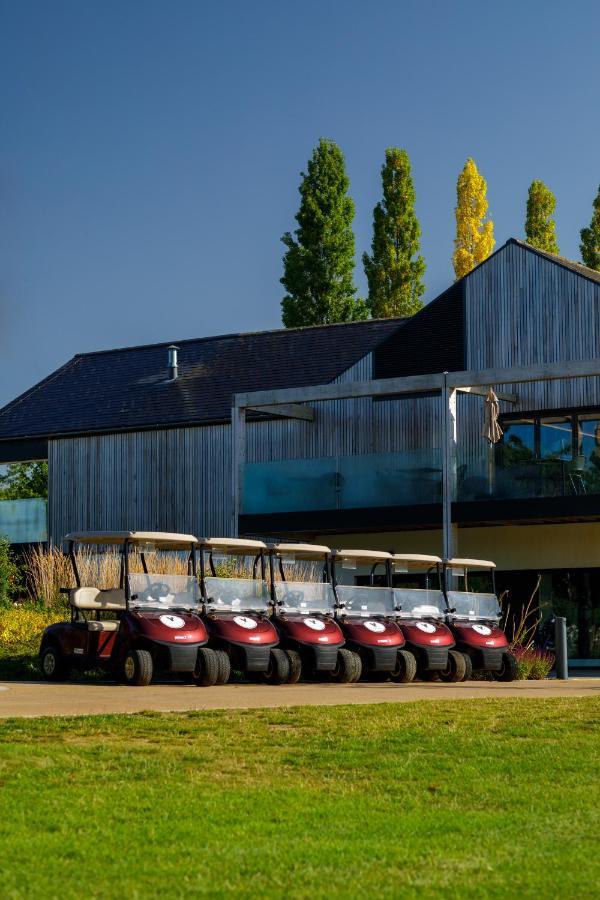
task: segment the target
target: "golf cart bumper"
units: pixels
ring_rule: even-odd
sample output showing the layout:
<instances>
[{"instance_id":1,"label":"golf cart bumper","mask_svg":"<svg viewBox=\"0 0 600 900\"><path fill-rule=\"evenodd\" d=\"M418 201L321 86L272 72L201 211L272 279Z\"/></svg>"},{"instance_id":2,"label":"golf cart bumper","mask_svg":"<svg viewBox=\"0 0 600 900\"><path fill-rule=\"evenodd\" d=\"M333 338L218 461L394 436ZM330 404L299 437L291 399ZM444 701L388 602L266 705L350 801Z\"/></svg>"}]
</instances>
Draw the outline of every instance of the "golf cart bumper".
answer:
<instances>
[{"instance_id":1,"label":"golf cart bumper","mask_svg":"<svg viewBox=\"0 0 600 900\"><path fill-rule=\"evenodd\" d=\"M251 646L237 645L235 649L237 659L242 670L250 672L266 672L269 668L271 645L265 646Z\"/></svg>"},{"instance_id":2,"label":"golf cart bumper","mask_svg":"<svg viewBox=\"0 0 600 900\"><path fill-rule=\"evenodd\" d=\"M175 645L171 644L160 644L160 652L157 656L157 662L160 668L168 672L195 672L197 665L198 650L204 644L200 643Z\"/></svg>"},{"instance_id":3,"label":"golf cart bumper","mask_svg":"<svg viewBox=\"0 0 600 900\"><path fill-rule=\"evenodd\" d=\"M482 649L471 650L470 654L472 659L473 668L489 671L499 671L502 667L502 659L504 648L496 648L492 649L480 648Z\"/></svg>"},{"instance_id":4,"label":"golf cart bumper","mask_svg":"<svg viewBox=\"0 0 600 900\"><path fill-rule=\"evenodd\" d=\"M337 663L338 651L342 645L333 645L329 646L324 646L310 647L309 649L313 656L313 662L315 671L333 671L336 667Z\"/></svg>"},{"instance_id":5,"label":"golf cart bumper","mask_svg":"<svg viewBox=\"0 0 600 900\"><path fill-rule=\"evenodd\" d=\"M444 670L448 667L448 647L429 647L427 648L419 648L419 655L423 670L435 671Z\"/></svg>"},{"instance_id":6,"label":"golf cart bumper","mask_svg":"<svg viewBox=\"0 0 600 900\"><path fill-rule=\"evenodd\" d=\"M390 672L395 670L397 663L398 646L390 647L361 647L360 652L363 662L368 670L378 672Z\"/></svg>"}]
</instances>

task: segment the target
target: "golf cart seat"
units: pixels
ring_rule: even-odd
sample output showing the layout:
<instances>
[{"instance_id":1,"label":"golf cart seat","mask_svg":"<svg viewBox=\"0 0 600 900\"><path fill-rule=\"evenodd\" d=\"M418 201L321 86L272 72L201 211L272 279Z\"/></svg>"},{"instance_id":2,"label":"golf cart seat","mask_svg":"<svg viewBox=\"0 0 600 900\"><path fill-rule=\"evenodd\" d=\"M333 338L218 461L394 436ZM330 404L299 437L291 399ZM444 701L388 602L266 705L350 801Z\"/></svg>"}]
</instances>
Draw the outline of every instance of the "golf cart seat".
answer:
<instances>
[{"instance_id":1,"label":"golf cart seat","mask_svg":"<svg viewBox=\"0 0 600 900\"><path fill-rule=\"evenodd\" d=\"M74 608L84 610L93 610L97 611L104 610L124 611L126 607L125 593L123 589L113 589L101 590L94 587L81 587L71 591L70 596L70 603Z\"/></svg>"}]
</instances>

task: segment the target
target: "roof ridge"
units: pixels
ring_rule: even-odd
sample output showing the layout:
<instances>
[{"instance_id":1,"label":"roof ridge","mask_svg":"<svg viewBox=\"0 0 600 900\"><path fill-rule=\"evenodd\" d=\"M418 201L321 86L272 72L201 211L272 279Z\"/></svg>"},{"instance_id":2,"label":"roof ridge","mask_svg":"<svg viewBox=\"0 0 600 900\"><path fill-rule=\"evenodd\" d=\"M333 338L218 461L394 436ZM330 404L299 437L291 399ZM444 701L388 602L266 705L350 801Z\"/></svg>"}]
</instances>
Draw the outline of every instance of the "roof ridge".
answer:
<instances>
[{"instance_id":1,"label":"roof ridge","mask_svg":"<svg viewBox=\"0 0 600 900\"><path fill-rule=\"evenodd\" d=\"M247 337L258 335L305 332L338 327L365 326L394 323L402 324L412 317L395 317L359 320L348 322L338 322L291 328L266 329L246 332L236 332L175 340L155 342L89 351L75 354L74 359L104 354L126 352L174 345L179 346L192 343L205 343L227 339Z\"/></svg>"},{"instance_id":2,"label":"roof ridge","mask_svg":"<svg viewBox=\"0 0 600 900\"><path fill-rule=\"evenodd\" d=\"M523 240L515 238L509 238L506 244L512 243L558 264L596 283L600 282L600 271L590 268L583 263L536 247ZM570 267L576 267L575 269Z\"/></svg>"}]
</instances>

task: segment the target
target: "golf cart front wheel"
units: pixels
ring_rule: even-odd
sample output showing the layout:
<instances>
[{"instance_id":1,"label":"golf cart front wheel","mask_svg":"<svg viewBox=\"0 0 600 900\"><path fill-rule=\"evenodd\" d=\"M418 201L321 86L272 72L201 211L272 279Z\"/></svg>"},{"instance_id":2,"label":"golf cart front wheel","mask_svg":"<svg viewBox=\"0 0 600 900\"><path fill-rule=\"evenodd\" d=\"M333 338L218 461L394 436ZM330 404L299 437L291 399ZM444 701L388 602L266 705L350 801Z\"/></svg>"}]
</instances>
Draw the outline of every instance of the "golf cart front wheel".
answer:
<instances>
[{"instance_id":1,"label":"golf cart front wheel","mask_svg":"<svg viewBox=\"0 0 600 900\"><path fill-rule=\"evenodd\" d=\"M466 671L466 666L463 654L454 650L449 650L448 655L448 661L446 669L440 670L439 674L441 681L448 683L454 683L463 681Z\"/></svg>"},{"instance_id":2,"label":"golf cart front wheel","mask_svg":"<svg viewBox=\"0 0 600 900\"><path fill-rule=\"evenodd\" d=\"M360 656L356 653L346 648L338 650L336 667L331 673L332 680L338 683L355 683L360 679L362 672L362 662Z\"/></svg>"},{"instance_id":3,"label":"golf cart front wheel","mask_svg":"<svg viewBox=\"0 0 600 900\"><path fill-rule=\"evenodd\" d=\"M495 681L510 682L516 679L517 673L517 661L514 655L507 651L502 654L502 666L500 670L491 672Z\"/></svg>"},{"instance_id":4,"label":"golf cart front wheel","mask_svg":"<svg viewBox=\"0 0 600 900\"><path fill-rule=\"evenodd\" d=\"M270 650L269 664L269 668L264 674L264 680L267 684L276 685L284 684L288 681L290 670L290 665L286 652L278 648Z\"/></svg>"},{"instance_id":5,"label":"golf cart front wheel","mask_svg":"<svg viewBox=\"0 0 600 900\"><path fill-rule=\"evenodd\" d=\"M229 656L225 650L221 649L213 651L217 661L218 670L216 682L217 685L223 685L229 682L231 674L231 664Z\"/></svg>"},{"instance_id":6,"label":"golf cart front wheel","mask_svg":"<svg viewBox=\"0 0 600 900\"><path fill-rule=\"evenodd\" d=\"M462 681L467 681L472 679L473 673L473 667L472 660L468 653L462 653L465 664L465 674Z\"/></svg>"},{"instance_id":7,"label":"golf cart front wheel","mask_svg":"<svg viewBox=\"0 0 600 900\"><path fill-rule=\"evenodd\" d=\"M152 657L149 651L140 649L131 649L126 655L123 661L122 670L122 679L125 684L133 686L146 686L151 683L153 672L153 662Z\"/></svg>"},{"instance_id":8,"label":"golf cart front wheel","mask_svg":"<svg viewBox=\"0 0 600 900\"><path fill-rule=\"evenodd\" d=\"M397 654L396 666L391 675L393 681L399 683L409 683L413 681L417 672L417 662L414 654L409 651L401 649Z\"/></svg>"},{"instance_id":9,"label":"golf cart front wheel","mask_svg":"<svg viewBox=\"0 0 600 900\"><path fill-rule=\"evenodd\" d=\"M218 662L214 651L205 647L198 648L196 670L193 677L196 685L205 687L215 685L218 677Z\"/></svg>"},{"instance_id":10,"label":"golf cart front wheel","mask_svg":"<svg viewBox=\"0 0 600 900\"><path fill-rule=\"evenodd\" d=\"M289 668L289 673L287 681L288 684L296 684L300 679L302 672L302 661L300 653L297 650L289 649L285 652L288 658Z\"/></svg>"},{"instance_id":11,"label":"golf cart front wheel","mask_svg":"<svg viewBox=\"0 0 600 900\"><path fill-rule=\"evenodd\" d=\"M66 680L69 675L69 668L59 648L53 645L48 645L41 654L40 662L42 673L47 680L57 682Z\"/></svg>"}]
</instances>

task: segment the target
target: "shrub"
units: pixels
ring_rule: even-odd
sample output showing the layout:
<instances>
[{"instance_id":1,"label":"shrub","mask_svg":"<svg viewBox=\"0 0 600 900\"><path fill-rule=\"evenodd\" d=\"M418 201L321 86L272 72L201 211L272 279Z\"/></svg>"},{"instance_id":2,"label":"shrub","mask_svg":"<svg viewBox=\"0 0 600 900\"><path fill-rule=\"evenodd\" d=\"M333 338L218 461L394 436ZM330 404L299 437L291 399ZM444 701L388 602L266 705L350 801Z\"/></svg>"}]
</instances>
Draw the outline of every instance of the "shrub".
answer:
<instances>
[{"instance_id":1,"label":"shrub","mask_svg":"<svg viewBox=\"0 0 600 900\"><path fill-rule=\"evenodd\" d=\"M4 655L13 655L25 653L38 653L41 635L45 627L53 622L58 621L64 618L64 610L50 610L30 604L0 610L0 647Z\"/></svg>"},{"instance_id":2,"label":"shrub","mask_svg":"<svg viewBox=\"0 0 600 900\"><path fill-rule=\"evenodd\" d=\"M540 680L546 678L552 670L554 663L554 657L551 653L531 647L516 646L511 649L517 661L517 678L521 680Z\"/></svg>"},{"instance_id":3,"label":"shrub","mask_svg":"<svg viewBox=\"0 0 600 900\"><path fill-rule=\"evenodd\" d=\"M19 592L20 573L11 550L9 542L4 538L0 536L0 608L5 608L9 606L12 599Z\"/></svg>"}]
</instances>

